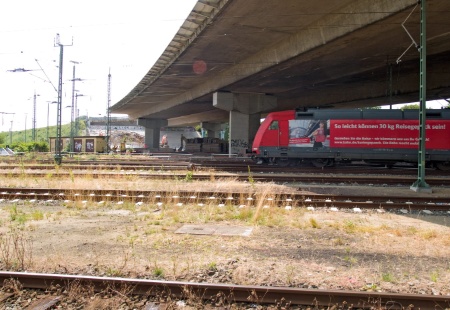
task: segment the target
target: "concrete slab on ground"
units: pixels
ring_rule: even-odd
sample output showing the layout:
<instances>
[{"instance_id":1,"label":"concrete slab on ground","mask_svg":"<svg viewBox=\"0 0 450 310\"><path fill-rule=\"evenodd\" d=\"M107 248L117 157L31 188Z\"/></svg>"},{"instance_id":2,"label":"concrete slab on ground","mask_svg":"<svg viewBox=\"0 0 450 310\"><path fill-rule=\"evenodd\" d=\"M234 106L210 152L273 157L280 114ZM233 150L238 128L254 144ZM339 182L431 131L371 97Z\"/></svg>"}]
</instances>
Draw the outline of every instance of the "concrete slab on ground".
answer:
<instances>
[{"instance_id":1,"label":"concrete slab on ground","mask_svg":"<svg viewBox=\"0 0 450 310\"><path fill-rule=\"evenodd\" d=\"M183 225L182 227L175 231L175 233L181 234L204 235L212 235L233 236L248 236L251 234L253 227L237 226L215 225Z\"/></svg>"}]
</instances>

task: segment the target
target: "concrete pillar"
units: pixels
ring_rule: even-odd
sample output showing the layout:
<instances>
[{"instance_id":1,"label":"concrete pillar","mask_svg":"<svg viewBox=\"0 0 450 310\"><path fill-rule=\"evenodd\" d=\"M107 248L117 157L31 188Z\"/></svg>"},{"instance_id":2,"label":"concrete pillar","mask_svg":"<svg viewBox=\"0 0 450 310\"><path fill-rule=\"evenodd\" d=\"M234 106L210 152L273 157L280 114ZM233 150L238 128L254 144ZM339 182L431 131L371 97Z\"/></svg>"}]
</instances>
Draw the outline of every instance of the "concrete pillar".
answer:
<instances>
[{"instance_id":1,"label":"concrete pillar","mask_svg":"<svg viewBox=\"0 0 450 310\"><path fill-rule=\"evenodd\" d=\"M245 154L246 150L251 150L251 146L255 135L260 125L260 117L262 112L273 110L277 107L277 101L276 97L263 94L251 94L247 93L243 94L235 93L216 92L213 96L213 106L230 112L229 123L229 153L241 156Z\"/></svg>"},{"instance_id":2,"label":"concrete pillar","mask_svg":"<svg viewBox=\"0 0 450 310\"><path fill-rule=\"evenodd\" d=\"M229 146L230 154L238 154L238 156L244 156L247 150L251 150L251 146L256 133L260 125L260 120L261 114L259 113L252 114L250 115L235 111L230 111L230 135Z\"/></svg>"},{"instance_id":3,"label":"concrete pillar","mask_svg":"<svg viewBox=\"0 0 450 310\"><path fill-rule=\"evenodd\" d=\"M202 122L200 125L202 126L200 127L207 131L207 135L208 137L217 138L221 138L220 136L220 132L225 129L223 124L216 123Z\"/></svg>"},{"instance_id":4,"label":"concrete pillar","mask_svg":"<svg viewBox=\"0 0 450 310\"><path fill-rule=\"evenodd\" d=\"M146 119L140 118L142 119L138 119L138 124L139 126L143 126L145 129L145 141L144 141L147 148L153 149L157 149L159 148L160 136L161 127L167 126L168 122L166 119Z\"/></svg>"}]
</instances>

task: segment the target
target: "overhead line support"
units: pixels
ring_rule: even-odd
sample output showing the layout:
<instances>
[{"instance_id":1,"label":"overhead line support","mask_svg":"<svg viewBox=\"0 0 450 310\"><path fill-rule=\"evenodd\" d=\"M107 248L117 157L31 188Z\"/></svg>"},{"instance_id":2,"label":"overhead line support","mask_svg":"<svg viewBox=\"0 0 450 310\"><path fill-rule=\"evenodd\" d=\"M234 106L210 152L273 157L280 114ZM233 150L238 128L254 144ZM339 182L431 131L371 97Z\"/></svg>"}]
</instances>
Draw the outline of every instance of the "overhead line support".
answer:
<instances>
[{"instance_id":1,"label":"overhead line support","mask_svg":"<svg viewBox=\"0 0 450 310\"><path fill-rule=\"evenodd\" d=\"M63 55L64 45L60 41L60 37L58 33L55 39L54 46L60 48L59 67L58 91L57 118L57 130L55 142L55 154L54 158L57 165L60 165L62 162L62 156L61 152L62 144L61 130L62 112L62 89L63 59Z\"/></svg>"},{"instance_id":2,"label":"overhead line support","mask_svg":"<svg viewBox=\"0 0 450 310\"><path fill-rule=\"evenodd\" d=\"M420 53L420 96L419 119L419 139L418 162L418 177L414 184L409 189L419 192L433 192L425 180L425 167L426 145L426 74L426 0L421 0L420 5L421 5L420 18L420 45L419 49Z\"/></svg>"}]
</instances>

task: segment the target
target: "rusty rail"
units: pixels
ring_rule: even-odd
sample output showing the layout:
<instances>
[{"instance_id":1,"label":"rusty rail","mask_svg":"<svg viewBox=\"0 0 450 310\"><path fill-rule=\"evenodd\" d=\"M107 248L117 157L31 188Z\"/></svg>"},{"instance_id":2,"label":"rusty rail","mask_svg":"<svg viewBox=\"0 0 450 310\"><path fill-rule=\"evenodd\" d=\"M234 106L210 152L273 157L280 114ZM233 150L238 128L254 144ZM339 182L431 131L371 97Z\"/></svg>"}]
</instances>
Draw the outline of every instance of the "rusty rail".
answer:
<instances>
[{"instance_id":1,"label":"rusty rail","mask_svg":"<svg viewBox=\"0 0 450 310\"><path fill-rule=\"evenodd\" d=\"M394 309L444 309L450 307L450 296L442 296L392 293L357 291L323 290L279 287L249 286L226 284L199 283L120 278L101 277L74 275L7 272L1 271L0 276L0 282L9 279L14 279L20 282L24 288L45 289L52 285L67 287L74 282L84 285L92 285L97 292L110 288L122 289L125 285L131 294L146 294L150 296L159 296L163 293L182 299L194 295L198 298L209 301L225 301L229 303L238 302L248 302L256 304L275 304L283 300L292 305L327 306L345 306L349 308L359 308L368 309L376 307Z\"/></svg>"},{"instance_id":2,"label":"rusty rail","mask_svg":"<svg viewBox=\"0 0 450 310\"><path fill-rule=\"evenodd\" d=\"M400 196L396 197L370 196L342 196L334 195L279 193L266 193L262 194L247 192L179 191L171 191L115 190L69 189L31 188L0 188L0 198L15 202L28 200L87 201L95 202L106 201L112 202L125 201L136 203L148 203L155 204L159 202L188 204L193 203L241 204L250 205L264 205L281 207L285 206L298 207L317 207L353 209L353 208L394 210L395 209L418 210L450 210L450 202L447 198L424 197L406 197Z\"/></svg>"}]
</instances>

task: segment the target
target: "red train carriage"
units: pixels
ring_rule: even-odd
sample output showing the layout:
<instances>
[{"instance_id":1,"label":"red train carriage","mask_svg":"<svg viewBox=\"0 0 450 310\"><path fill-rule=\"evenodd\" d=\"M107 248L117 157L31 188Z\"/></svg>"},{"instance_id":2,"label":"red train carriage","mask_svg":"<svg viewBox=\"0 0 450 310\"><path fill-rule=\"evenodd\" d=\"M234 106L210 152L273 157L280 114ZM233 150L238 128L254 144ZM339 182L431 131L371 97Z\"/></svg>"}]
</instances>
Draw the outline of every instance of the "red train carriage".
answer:
<instances>
[{"instance_id":1,"label":"red train carriage","mask_svg":"<svg viewBox=\"0 0 450 310\"><path fill-rule=\"evenodd\" d=\"M419 110L377 110L373 109L359 110L315 110L297 111L293 110L270 113L262 123L255 137L252 148L253 156L259 164L270 163L282 166L295 165L305 162L309 162L318 167L330 166L337 162L366 161L364 162L392 165L398 162L417 163L418 159L419 129ZM444 170L450 170L450 109L426 110L426 163Z\"/></svg>"}]
</instances>

